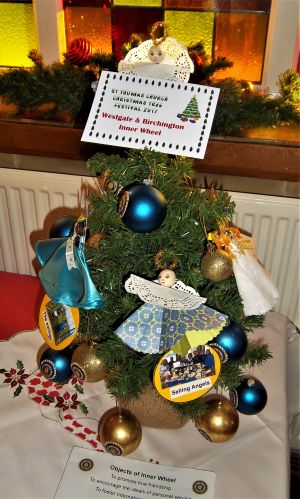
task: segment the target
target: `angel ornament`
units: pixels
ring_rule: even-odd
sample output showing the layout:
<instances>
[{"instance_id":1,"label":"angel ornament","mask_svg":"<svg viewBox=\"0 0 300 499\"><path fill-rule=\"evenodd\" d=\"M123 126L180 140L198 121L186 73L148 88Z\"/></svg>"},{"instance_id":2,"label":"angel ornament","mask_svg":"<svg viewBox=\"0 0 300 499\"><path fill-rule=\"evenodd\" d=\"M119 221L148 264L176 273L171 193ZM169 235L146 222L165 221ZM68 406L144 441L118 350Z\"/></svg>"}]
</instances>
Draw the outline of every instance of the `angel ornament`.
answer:
<instances>
[{"instance_id":1,"label":"angel ornament","mask_svg":"<svg viewBox=\"0 0 300 499\"><path fill-rule=\"evenodd\" d=\"M190 74L195 70L187 49L184 45L168 35L168 31L166 25L162 22L158 22L153 25L151 32L151 39L147 40L129 51L123 60L119 61L118 71L131 74L177 81L188 82Z\"/></svg>"},{"instance_id":2,"label":"angel ornament","mask_svg":"<svg viewBox=\"0 0 300 499\"><path fill-rule=\"evenodd\" d=\"M160 273L157 281L153 281L158 283L162 286L174 289L199 296L200 296L196 291L195 289L191 287L186 285L181 281L176 278L176 275L174 271L170 269L165 269L160 272ZM199 297L201 298L201 303L205 303L206 302L206 298Z\"/></svg>"},{"instance_id":3,"label":"angel ornament","mask_svg":"<svg viewBox=\"0 0 300 499\"><path fill-rule=\"evenodd\" d=\"M204 305L206 298L201 297L195 290L176 279L175 273L171 270L166 269L160 273L157 280L153 282L132 274L125 283L125 288L127 292L137 295L145 303L134 312L115 330L115 334L120 338L130 347L137 351L145 353L158 353L172 348L175 353L184 354L191 348L206 343L214 338L228 322L228 318L219 312Z\"/></svg>"},{"instance_id":4,"label":"angel ornament","mask_svg":"<svg viewBox=\"0 0 300 499\"><path fill-rule=\"evenodd\" d=\"M84 251L86 232L86 219L80 216L74 227L74 234L70 237L55 238L38 241L35 248L37 257L43 268L39 272L39 277L42 285L47 295L54 301L61 304L86 309L97 309L104 306L104 301L102 296L98 291L92 281L87 263L85 257Z\"/></svg>"},{"instance_id":5,"label":"angel ornament","mask_svg":"<svg viewBox=\"0 0 300 499\"><path fill-rule=\"evenodd\" d=\"M272 309L279 297L279 293L271 278L259 262L255 254L254 245L254 240L250 237L243 235L240 239L236 237L232 238L230 245L230 249L233 255L233 270L239 292L243 302L243 307L245 316L264 314Z\"/></svg>"}]
</instances>

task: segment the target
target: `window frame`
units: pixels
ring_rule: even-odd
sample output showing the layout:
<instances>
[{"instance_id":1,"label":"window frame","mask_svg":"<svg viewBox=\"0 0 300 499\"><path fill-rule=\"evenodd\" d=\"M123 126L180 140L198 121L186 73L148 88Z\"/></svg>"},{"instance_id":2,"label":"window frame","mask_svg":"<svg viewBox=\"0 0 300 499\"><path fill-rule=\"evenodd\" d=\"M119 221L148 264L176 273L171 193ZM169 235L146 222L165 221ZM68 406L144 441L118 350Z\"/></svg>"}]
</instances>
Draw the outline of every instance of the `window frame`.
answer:
<instances>
[{"instance_id":1,"label":"window frame","mask_svg":"<svg viewBox=\"0 0 300 499\"><path fill-rule=\"evenodd\" d=\"M255 85L258 87L269 88L271 92L276 93L278 89L277 83L279 74L288 69L297 70L299 58L299 29L298 0L272 0L271 6L264 61L263 68L261 85ZM63 28L64 4L64 0L32 0L35 20L37 29L38 45L39 50L43 56L45 63L49 64L58 60L62 61L64 52L66 51L66 39L65 32Z\"/></svg>"}]
</instances>

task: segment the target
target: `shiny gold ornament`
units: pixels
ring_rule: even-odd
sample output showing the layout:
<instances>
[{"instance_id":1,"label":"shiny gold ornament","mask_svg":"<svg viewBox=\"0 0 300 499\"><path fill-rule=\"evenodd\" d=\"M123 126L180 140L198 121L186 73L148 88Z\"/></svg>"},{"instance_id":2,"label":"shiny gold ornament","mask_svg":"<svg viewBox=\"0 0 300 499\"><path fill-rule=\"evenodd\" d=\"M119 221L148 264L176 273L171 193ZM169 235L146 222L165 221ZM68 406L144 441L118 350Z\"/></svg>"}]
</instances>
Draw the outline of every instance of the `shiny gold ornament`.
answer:
<instances>
[{"instance_id":1,"label":"shiny gold ornament","mask_svg":"<svg viewBox=\"0 0 300 499\"><path fill-rule=\"evenodd\" d=\"M198 418L195 422L196 427L201 434L208 440L215 443L220 443L228 441L234 436L238 429L239 423L239 416L237 411L230 402L226 398L219 395L213 395L204 400L209 407L208 412Z\"/></svg>"},{"instance_id":2,"label":"shiny gold ornament","mask_svg":"<svg viewBox=\"0 0 300 499\"><path fill-rule=\"evenodd\" d=\"M176 409L162 397L158 393L151 382L140 395L138 398L124 398L120 399L121 406L128 409L139 419L140 423L144 426L155 428L174 429L180 428L188 422L188 418L180 415Z\"/></svg>"},{"instance_id":3,"label":"shiny gold ornament","mask_svg":"<svg viewBox=\"0 0 300 499\"><path fill-rule=\"evenodd\" d=\"M142 431L141 426L137 418L128 410L116 407L106 412L102 417L99 423L99 438L106 450L108 452L113 455L126 455L135 451L138 447L141 441L142 435Z\"/></svg>"},{"instance_id":4,"label":"shiny gold ornament","mask_svg":"<svg viewBox=\"0 0 300 499\"><path fill-rule=\"evenodd\" d=\"M97 382L105 378L106 373L102 362L97 356L97 347L94 343L85 342L78 346L72 355L71 368L75 376L79 379L83 381L92 382Z\"/></svg>"},{"instance_id":5,"label":"shiny gold ornament","mask_svg":"<svg viewBox=\"0 0 300 499\"><path fill-rule=\"evenodd\" d=\"M253 92L254 88L253 82L245 80L240 80L239 82L243 93L247 95L249 95Z\"/></svg>"},{"instance_id":6,"label":"shiny gold ornament","mask_svg":"<svg viewBox=\"0 0 300 499\"><path fill-rule=\"evenodd\" d=\"M217 282L224 280L230 277L233 271L232 260L227 256L225 252L216 251L212 253L208 253L201 259L201 271L204 277L212 281Z\"/></svg>"}]
</instances>

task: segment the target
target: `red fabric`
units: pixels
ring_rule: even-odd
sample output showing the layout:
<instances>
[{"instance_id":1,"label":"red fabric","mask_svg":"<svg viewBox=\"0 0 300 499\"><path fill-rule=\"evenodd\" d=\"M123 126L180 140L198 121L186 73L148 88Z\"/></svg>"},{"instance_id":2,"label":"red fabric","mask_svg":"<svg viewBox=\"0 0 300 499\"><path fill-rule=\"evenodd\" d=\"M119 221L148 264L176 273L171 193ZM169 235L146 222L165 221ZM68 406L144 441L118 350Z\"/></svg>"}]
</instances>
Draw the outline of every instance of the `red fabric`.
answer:
<instances>
[{"instance_id":1,"label":"red fabric","mask_svg":"<svg viewBox=\"0 0 300 499\"><path fill-rule=\"evenodd\" d=\"M0 340L7 340L13 335L21 331L36 329L38 323L39 310L44 294L45 294L38 278L30 276L4 272L0 272Z\"/></svg>"}]
</instances>

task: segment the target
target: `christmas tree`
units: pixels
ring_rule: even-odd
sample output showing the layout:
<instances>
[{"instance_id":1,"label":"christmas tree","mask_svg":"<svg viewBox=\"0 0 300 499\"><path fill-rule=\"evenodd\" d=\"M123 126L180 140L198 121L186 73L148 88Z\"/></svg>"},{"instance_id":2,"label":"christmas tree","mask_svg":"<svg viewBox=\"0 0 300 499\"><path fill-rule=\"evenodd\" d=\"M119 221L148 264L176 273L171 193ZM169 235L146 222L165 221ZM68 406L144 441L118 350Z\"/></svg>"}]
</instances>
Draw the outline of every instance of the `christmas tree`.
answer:
<instances>
[{"instance_id":1,"label":"christmas tree","mask_svg":"<svg viewBox=\"0 0 300 499\"><path fill-rule=\"evenodd\" d=\"M99 193L91 196L88 220L81 216L75 223L73 233L60 234L61 238L37 243L37 253L43 267L39 274L49 300L81 309L78 340L81 344L67 355L64 363L79 379L92 382L104 379L109 392L118 401L118 406L101 417L98 437L108 452L125 455L135 450L142 439L139 418L144 425L167 427L162 421L167 414L174 413L181 422L191 418L202 435L214 442L225 442L237 432L239 422L238 411L248 415L260 412L267 402L267 392L261 382L247 373L247 369L265 361L271 356L267 345L258 345L247 340L254 328L263 324L264 314L271 309L279 294L255 256L253 241L232 224L235 207L228 194L214 189L200 190L193 186L193 165L190 159L180 156L173 157L148 149L137 149L118 155L97 154L87 162L90 170L98 179ZM194 123L200 118L198 98L193 94L179 118ZM53 322L68 345L73 341L76 316L72 320L72 332L68 338L66 317L54 318ZM55 353L50 351L42 356L40 367L44 375L55 372ZM89 137L97 123L105 92L102 92ZM209 398L204 397L214 385L217 393ZM229 391L230 401L218 392ZM154 424L154 413L160 415ZM107 76L104 89L109 85Z\"/></svg>"},{"instance_id":2,"label":"christmas tree","mask_svg":"<svg viewBox=\"0 0 300 499\"><path fill-rule=\"evenodd\" d=\"M81 342L91 342L101 365L105 370L105 382L110 393L119 401L139 399L147 389L153 382L153 373L165 350L154 353L143 353L143 345L138 349L131 348L116 333L128 319L145 304L138 296L127 292L123 284L132 273L149 281L155 281L162 269L174 269L178 282L183 282L207 300L205 306L227 316L227 327L222 331L229 330L230 335L237 333L235 344L238 354L219 341L219 355L224 354L220 374L215 383L217 390L233 390L243 382L244 371L267 360L271 355L267 345L252 345L246 338L254 328L263 324L263 315L245 315L243 303L231 266L214 279L213 265L208 264L208 275L202 263L205 257L215 255L206 251L213 246L216 250L218 245L209 235L220 234L220 227L231 222L234 211L234 204L226 192L217 192L213 189L201 190L194 188L191 181L193 172L191 159L183 157L172 158L167 155L147 150L141 151L131 150L126 158L114 155L97 154L87 162L90 170L99 177L100 195L91 196L91 211L88 221L90 234L85 250L91 278L104 300L104 306L94 310L81 310L80 337ZM155 215L154 230L143 231L140 221L124 217L124 197L135 207L135 187L155 188L166 199L167 213L162 216L159 210ZM206 411L214 409L206 404L205 398L200 397L185 403L164 402L176 410L183 419L187 417L197 422ZM203 331L198 331L197 336L198 344L202 344L198 352L205 350L203 343L209 343ZM216 254L230 260L226 252L219 248ZM213 339L214 347L218 350L218 340L222 333ZM76 364L80 371L81 356L77 355L78 360Z\"/></svg>"},{"instance_id":3,"label":"christmas tree","mask_svg":"<svg viewBox=\"0 0 300 499\"><path fill-rule=\"evenodd\" d=\"M177 117L178 117L183 121L191 120L189 121L193 123L194 123L200 118L200 114L199 110L196 96L193 96L188 104L182 114L178 114Z\"/></svg>"},{"instance_id":4,"label":"christmas tree","mask_svg":"<svg viewBox=\"0 0 300 499\"><path fill-rule=\"evenodd\" d=\"M267 392L261 382L252 375L253 367L272 357L267 345L252 343L250 334L254 328L263 324L264 313L272 308L277 292L264 270L255 258L251 240L230 223L234 213L234 205L227 193L213 189L202 190L192 187L192 161L184 156L173 157L146 149L129 151L128 156L97 154L87 163L98 179L100 195L92 194L87 234L85 217L81 217L74 223L73 217L66 217L55 223L51 232L53 238L37 242L36 253L43 266L39 275L46 293L40 311L40 326L43 337L50 348L42 354L39 364L42 375L56 383L68 382L73 373L78 381L96 382L104 379L108 390L119 404L100 419L99 438L108 452L125 455L135 450L141 441L141 424L157 427L179 427L189 418L193 420L200 433L213 442L223 442L233 437L238 428L238 411L250 415L260 413L267 401ZM214 386L217 393L207 398L206 394ZM224 391L229 391L230 400L220 395Z\"/></svg>"}]
</instances>

